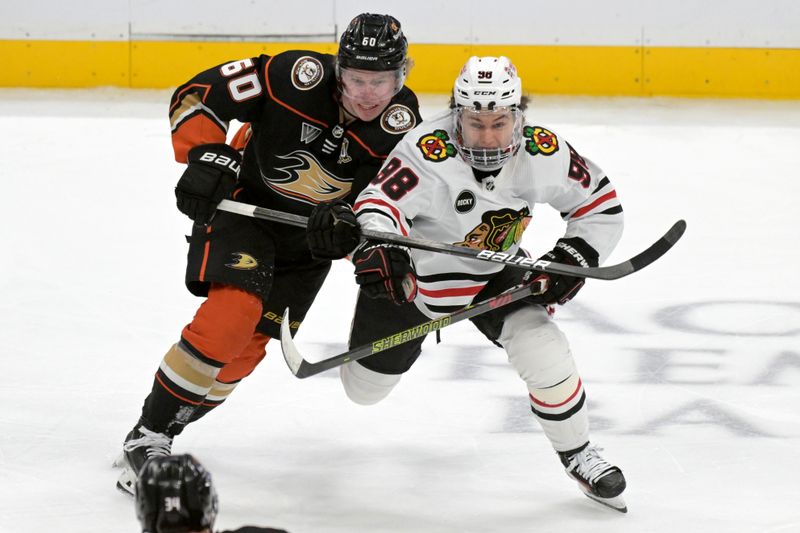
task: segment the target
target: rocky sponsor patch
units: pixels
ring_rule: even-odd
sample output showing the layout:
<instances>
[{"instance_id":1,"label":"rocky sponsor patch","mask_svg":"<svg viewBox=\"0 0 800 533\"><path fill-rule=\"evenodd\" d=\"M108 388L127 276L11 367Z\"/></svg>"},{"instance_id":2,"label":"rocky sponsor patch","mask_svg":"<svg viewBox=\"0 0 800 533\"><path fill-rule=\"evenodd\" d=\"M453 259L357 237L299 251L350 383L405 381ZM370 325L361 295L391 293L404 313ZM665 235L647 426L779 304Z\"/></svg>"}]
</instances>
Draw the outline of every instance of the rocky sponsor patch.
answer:
<instances>
[{"instance_id":1,"label":"rocky sponsor patch","mask_svg":"<svg viewBox=\"0 0 800 533\"><path fill-rule=\"evenodd\" d=\"M476 200L475 196L470 190L465 190L460 192L456 199L454 206L456 211L462 214L467 213L473 209L475 205Z\"/></svg>"}]
</instances>

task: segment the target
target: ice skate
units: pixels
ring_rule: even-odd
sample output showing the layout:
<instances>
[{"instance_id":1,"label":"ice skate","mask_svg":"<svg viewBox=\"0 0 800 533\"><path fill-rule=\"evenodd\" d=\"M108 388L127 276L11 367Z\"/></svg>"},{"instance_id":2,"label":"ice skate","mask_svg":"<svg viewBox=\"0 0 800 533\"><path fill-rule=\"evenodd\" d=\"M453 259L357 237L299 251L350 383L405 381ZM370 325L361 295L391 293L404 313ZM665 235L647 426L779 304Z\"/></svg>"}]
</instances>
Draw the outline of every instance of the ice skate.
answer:
<instances>
[{"instance_id":1,"label":"ice skate","mask_svg":"<svg viewBox=\"0 0 800 533\"><path fill-rule=\"evenodd\" d=\"M617 467L612 465L600 456L601 449L587 444L583 448L569 452L559 452L558 454L565 468L568 475L577 481L582 491L590 498L619 512L626 513L627 509L624 499L620 496L626 487L626 482L622 471Z\"/></svg>"},{"instance_id":2,"label":"ice skate","mask_svg":"<svg viewBox=\"0 0 800 533\"><path fill-rule=\"evenodd\" d=\"M123 445L123 449L120 455L114 463L114 466L124 468L117 481L117 488L126 494L133 495L135 491L135 486L139 471L148 458L156 456L166 456L171 454L172 438L162 433L158 433L147 429L144 425L140 425L128 433Z\"/></svg>"}]
</instances>

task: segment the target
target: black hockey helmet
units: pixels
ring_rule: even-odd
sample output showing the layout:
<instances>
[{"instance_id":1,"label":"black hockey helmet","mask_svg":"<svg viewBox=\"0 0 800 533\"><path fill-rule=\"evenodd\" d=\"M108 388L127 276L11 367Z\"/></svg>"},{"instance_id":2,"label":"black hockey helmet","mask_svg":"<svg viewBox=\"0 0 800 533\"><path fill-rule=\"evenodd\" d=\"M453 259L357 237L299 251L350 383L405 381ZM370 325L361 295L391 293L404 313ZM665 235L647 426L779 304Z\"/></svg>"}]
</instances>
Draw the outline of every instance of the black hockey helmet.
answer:
<instances>
[{"instance_id":1,"label":"black hockey helmet","mask_svg":"<svg viewBox=\"0 0 800 533\"><path fill-rule=\"evenodd\" d=\"M183 455L154 457L149 459L142 467L136 485L135 508L143 533L181 533L212 528L218 512L218 499L209 473L198 461L188 454Z\"/></svg>"},{"instance_id":2,"label":"black hockey helmet","mask_svg":"<svg viewBox=\"0 0 800 533\"><path fill-rule=\"evenodd\" d=\"M364 13L355 17L342 34L340 41L338 55L338 67L377 71L401 69L405 64L408 46L407 40L402 31L400 21L389 15L383 15Z\"/></svg>"}]
</instances>

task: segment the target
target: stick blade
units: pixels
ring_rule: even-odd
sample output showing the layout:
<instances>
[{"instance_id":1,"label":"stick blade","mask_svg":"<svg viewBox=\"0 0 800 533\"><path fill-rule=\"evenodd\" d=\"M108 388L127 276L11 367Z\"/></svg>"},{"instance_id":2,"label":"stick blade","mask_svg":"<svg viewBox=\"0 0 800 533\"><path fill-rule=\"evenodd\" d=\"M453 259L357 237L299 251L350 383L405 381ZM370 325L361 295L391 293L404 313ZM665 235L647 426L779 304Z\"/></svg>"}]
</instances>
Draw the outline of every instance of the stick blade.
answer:
<instances>
[{"instance_id":1,"label":"stick blade","mask_svg":"<svg viewBox=\"0 0 800 533\"><path fill-rule=\"evenodd\" d=\"M281 331L281 347L284 358L292 373L297 377L303 365L304 360L292 338L290 327L289 308L287 307L283 314L280 331Z\"/></svg>"},{"instance_id":2,"label":"stick blade","mask_svg":"<svg viewBox=\"0 0 800 533\"><path fill-rule=\"evenodd\" d=\"M642 269L658 259L671 249L674 244L679 240L684 233L687 225L685 220L681 219L674 223L672 227L655 243L645 251L630 259L629 262L635 272Z\"/></svg>"}]
</instances>

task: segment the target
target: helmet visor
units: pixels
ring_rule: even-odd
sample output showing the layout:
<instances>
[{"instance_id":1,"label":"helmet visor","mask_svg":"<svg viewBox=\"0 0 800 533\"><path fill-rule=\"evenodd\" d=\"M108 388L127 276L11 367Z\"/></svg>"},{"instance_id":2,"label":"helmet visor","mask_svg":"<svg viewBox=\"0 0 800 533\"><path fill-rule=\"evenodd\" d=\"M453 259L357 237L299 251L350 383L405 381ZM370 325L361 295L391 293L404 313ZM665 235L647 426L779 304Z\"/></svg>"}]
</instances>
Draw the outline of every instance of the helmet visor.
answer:
<instances>
[{"instance_id":1,"label":"helmet visor","mask_svg":"<svg viewBox=\"0 0 800 533\"><path fill-rule=\"evenodd\" d=\"M455 116L456 144L462 156L470 165L479 170L489 171L500 169L520 146L522 135L523 112L516 107L500 107L489 110L485 109L481 110L470 107L459 107L454 110Z\"/></svg>"},{"instance_id":2,"label":"helmet visor","mask_svg":"<svg viewBox=\"0 0 800 533\"><path fill-rule=\"evenodd\" d=\"M405 68L383 71L375 71L345 68L340 68L337 72L342 93L350 99L366 103L376 103L388 101L403 88Z\"/></svg>"}]
</instances>

